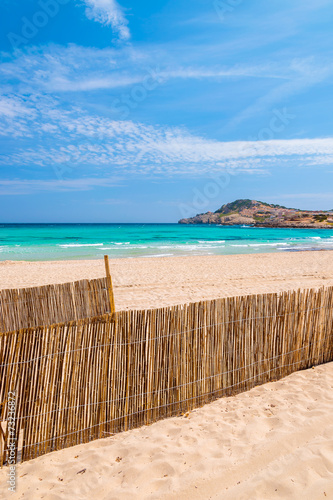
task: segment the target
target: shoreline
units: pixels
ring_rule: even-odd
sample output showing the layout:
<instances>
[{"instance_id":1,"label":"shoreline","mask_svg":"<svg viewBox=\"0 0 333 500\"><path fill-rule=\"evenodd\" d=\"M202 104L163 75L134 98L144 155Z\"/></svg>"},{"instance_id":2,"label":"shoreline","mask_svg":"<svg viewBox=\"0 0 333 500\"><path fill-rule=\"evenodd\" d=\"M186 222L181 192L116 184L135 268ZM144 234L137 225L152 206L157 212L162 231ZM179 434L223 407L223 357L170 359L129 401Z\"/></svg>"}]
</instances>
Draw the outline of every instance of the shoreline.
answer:
<instances>
[{"instance_id":1,"label":"shoreline","mask_svg":"<svg viewBox=\"0 0 333 500\"><path fill-rule=\"evenodd\" d=\"M190 253L186 255L180 254L177 255L173 254L155 254L151 255L129 256L126 255L113 257L107 253L107 248L104 254L108 255L110 260L117 260L148 259L157 259L161 258L166 259L174 258L209 257L222 257L237 256L275 254L301 252L299 253L318 252L333 252L333 249L329 248L318 248L314 247L312 248L287 248L273 249L269 252L266 250L262 252L236 253L214 254L196 254ZM81 257L78 255L71 257L54 259L14 260L9 259L1 260L0 258L0 264L23 263L55 262L97 261L101 259L101 255L88 257L86 256Z\"/></svg>"},{"instance_id":2,"label":"shoreline","mask_svg":"<svg viewBox=\"0 0 333 500\"><path fill-rule=\"evenodd\" d=\"M265 229L314 229L316 230L321 229L332 230L333 226L327 227L329 226L324 226L319 224L317 225L268 225L270 224L265 225L259 224L234 224L222 223L224 224L203 223L181 222L179 220L178 224L188 226L206 226L229 227L243 227Z\"/></svg>"},{"instance_id":3,"label":"shoreline","mask_svg":"<svg viewBox=\"0 0 333 500\"><path fill-rule=\"evenodd\" d=\"M317 288L321 286L333 286L333 250L248 254L174 257L126 258L110 259L110 267L113 280L116 306L117 310L153 308L225 297L258 293L271 293L302 288ZM44 261L0 261L0 289L29 287L104 277L105 273L104 261L100 259L86 260Z\"/></svg>"}]
</instances>

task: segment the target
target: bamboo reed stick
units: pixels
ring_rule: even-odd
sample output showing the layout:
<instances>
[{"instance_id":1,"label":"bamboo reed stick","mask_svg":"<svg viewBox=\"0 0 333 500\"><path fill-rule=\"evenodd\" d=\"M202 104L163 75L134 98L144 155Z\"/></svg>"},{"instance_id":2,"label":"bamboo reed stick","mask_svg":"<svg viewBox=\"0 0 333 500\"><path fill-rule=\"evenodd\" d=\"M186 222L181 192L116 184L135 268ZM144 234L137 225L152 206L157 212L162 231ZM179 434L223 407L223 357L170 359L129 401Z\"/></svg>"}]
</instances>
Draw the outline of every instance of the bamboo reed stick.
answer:
<instances>
[{"instance_id":1,"label":"bamboo reed stick","mask_svg":"<svg viewBox=\"0 0 333 500\"><path fill-rule=\"evenodd\" d=\"M106 274L107 280L107 285L109 293L110 307L110 312L113 313L115 312L115 307L114 296L112 280L111 276L109 263L109 259L108 254L104 256Z\"/></svg>"}]
</instances>

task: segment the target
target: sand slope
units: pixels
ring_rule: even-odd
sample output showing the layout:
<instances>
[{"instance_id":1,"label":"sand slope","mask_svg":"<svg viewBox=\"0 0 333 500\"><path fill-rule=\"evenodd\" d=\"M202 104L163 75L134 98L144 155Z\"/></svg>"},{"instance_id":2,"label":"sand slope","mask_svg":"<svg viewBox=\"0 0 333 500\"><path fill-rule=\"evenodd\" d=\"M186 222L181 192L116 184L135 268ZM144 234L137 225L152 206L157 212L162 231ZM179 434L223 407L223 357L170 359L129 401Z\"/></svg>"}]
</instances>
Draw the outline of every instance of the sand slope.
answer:
<instances>
[{"instance_id":1,"label":"sand slope","mask_svg":"<svg viewBox=\"0 0 333 500\"><path fill-rule=\"evenodd\" d=\"M192 412L186 417L173 418L111 437L50 454L17 466L18 490L14 495L5 492L6 469L0 471L0 497L16 499L83 499L92 497L97 499L221 499L225 500L248 499L298 499L311 500L333 498L333 362L306 371L295 373L280 381L261 386L232 398L224 398Z\"/></svg>"}]
</instances>

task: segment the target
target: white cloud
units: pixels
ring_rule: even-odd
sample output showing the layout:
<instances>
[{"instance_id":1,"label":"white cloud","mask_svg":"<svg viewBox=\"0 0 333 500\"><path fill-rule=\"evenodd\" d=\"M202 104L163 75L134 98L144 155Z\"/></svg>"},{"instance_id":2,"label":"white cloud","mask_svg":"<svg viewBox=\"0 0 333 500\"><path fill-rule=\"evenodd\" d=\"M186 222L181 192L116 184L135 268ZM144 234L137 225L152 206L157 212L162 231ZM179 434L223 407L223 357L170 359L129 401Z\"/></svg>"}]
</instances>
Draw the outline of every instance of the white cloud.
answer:
<instances>
[{"instance_id":1,"label":"white cloud","mask_svg":"<svg viewBox=\"0 0 333 500\"><path fill-rule=\"evenodd\" d=\"M35 115L34 111L30 108L25 105L22 99L15 96L0 96L0 116L4 116L8 118L13 118L19 115Z\"/></svg>"},{"instance_id":2,"label":"white cloud","mask_svg":"<svg viewBox=\"0 0 333 500\"><path fill-rule=\"evenodd\" d=\"M321 65L309 58L292 60L288 69L289 74L294 73L293 77L270 90L268 93L261 97L237 115L228 125L225 129L235 128L243 122L254 116L258 116L258 114L280 102L285 102L287 98L305 91L308 89L317 85L331 77L333 73L333 66L329 60Z\"/></svg>"},{"instance_id":3,"label":"white cloud","mask_svg":"<svg viewBox=\"0 0 333 500\"><path fill-rule=\"evenodd\" d=\"M328 78L333 72L333 63L325 62L325 71L322 64L318 64L313 61L303 59L272 63L265 62L254 64L219 64L209 65L187 64L181 61L175 60L159 48L140 50L125 46L117 50L111 48L101 49L71 45L64 47L52 45L46 47L31 47L23 51L17 51L13 59L0 64L0 75L3 82L10 81L11 88L26 93L45 92L81 92L121 88L143 83L150 73L158 76L158 80L164 82L175 80L214 80L222 82L232 78L250 78L275 80L278 84L262 101L262 105L266 107L291 91L296 92Z\"/></svg>"},{"instance_id":4,"label":"white cloud","mask_svg":"<svg viewBox=\"0 0 333 500\"><path fill-rule=\"evenodd\" d=\"M333 153L333 138L256 141L263 129L259 130L254 140L229 142L214 140L192 134L185 128L153 126L128 120L115 120L91 114L61 101L61 97L52 97L54 91L87 91L105 88L126 87L142 82L152 64L160 55L158 49L153 55L124 46L120 49L100 49L79 47L75 45L64 47L51 45L47 47L32 47L24 51L16 51L14 59L0 64L0 77L12 87L11 95L0 97L0 135L11 138L34 139L25 142L22 149L17 142L11 151L1 155L1 164L11 166L49 168L53 165L86 165L106 171L114 170L134 174L159 175L198 175L228 168L250 173L266 172L273 167L284 165L288 162L291 166L328 165L332 163ZM237 118L241 121L257 112L260 107L267 108L287 94L327 79L331 74L333 65L327 65L321 69L310 59L294 59L288 65L277 63L258 65L240 65L221 67L174 65L167 61L164 68L154 68L156 80L246 77L274 78L284 82L247 109ZM118 117L120 113L113 106L114 96L109 100L103 99L103 110ZM279 136L273 132L269 134L274 139ZM273 111L272 120L277 120Z\"/></svg>"},{"instance_id":5,"label":"white cloud","mask_svg":"<svg viewBox=\"0 0 333 500\"><path fill-rule=\"evenodd\" d=\"M145 175L201 175L205 173L221 171L227 167L241 172L256 173L287 163L291 166L328 165L333 157L333 138L311 138L283 140L250 141L221 141L209 139L192 134L184 128L156 126L130 121L119 121L88 114L77 108L67 109L58 109L54 100L41 100L35 103L38 120L24 109L20 116L6 116L0 128L0 135L9 136L16 127L24 137L24 131L28 129L30 136L35 137L35 146L25 147L2 156L0 163L8 166L12 165L46 167L57 165L93 166L108 171Z\"/></svg>"},{"instance_id":6,"label":"white cloud","mask_svg":"<svg viewBox=\"0 0 333 500\"><path fill-rule=\"evenodd\" d=\"M45 92L82 92L95 90L119 88L141 83L151 68L156 68L151 58L138 51L125 46L116 50L112 48L100 49L69 45L65 47L54 45L40 47L30 47L21 51L16 51L12 59L0 64L0 76L2 83L2 89L6 82L10 82L8 86L11 90L26 94Z\"/></svg>"},{"instance_id":7,"label":"white cloud","mask_svg":"<svg viewBox=\"0 0 333 500\"><path fill-rule=\"evenodd\" d=\"M31 120L35 119L37 114L35 109L21 98L21 97L13 95L3 96L0 95L0 136L3 135L9 137L31 137L32 135L30 127Z\"/></svg>"},{"instance_id":8,"label":"white cloud","mask_svg":"<svg viewBox=\"0 0 333 500\"><path fill-rule=\"evenodd\" d=\"M117 33L120 40L125 41L129 40L130 36L130 32L128 26L128 22L123 12L123 10L115 0L83 0L86 6L86 14L88 18L107 26L110 26Z\"/></svg>"},{"instance_id":9,"label":"white cloud","mask_svg":"<svg viewBox=\"0 0 333 500\"><path fill-rule=\"evenodd\" d=\"M31 194L39 192L49 192L87 191L92 189L95 187L110 187L119 185L120 178L114 177L108 177L106 178L86 178L57 180L42 180L38 179L30 180L23 179L11 180L6 180L0 179L0 195L14 195Z\"/></svg>"},{"instance_id":10,"label":"white cloud","mask_svg":"<svg viewBox=\"0 0 333 500\"><path fill-rule=\"evenodd\" d=\"M318 154L315 158L312 159L314 160L309 163L312 165L326 165L333 166L333 155L322 155Z\"/></svg>"}]
</instances>

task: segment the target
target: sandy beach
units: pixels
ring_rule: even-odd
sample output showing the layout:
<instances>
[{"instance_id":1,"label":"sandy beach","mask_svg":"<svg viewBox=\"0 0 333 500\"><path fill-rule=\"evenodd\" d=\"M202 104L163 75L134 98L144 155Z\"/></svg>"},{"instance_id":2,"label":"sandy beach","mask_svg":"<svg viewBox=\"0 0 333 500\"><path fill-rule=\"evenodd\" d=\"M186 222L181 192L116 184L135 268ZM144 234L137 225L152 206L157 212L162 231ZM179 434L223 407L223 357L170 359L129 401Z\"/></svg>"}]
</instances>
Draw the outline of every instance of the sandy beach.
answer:
<instances>
[{"instance_id":1,"label":"sandy beach","mask_svg":"<svg viewBox=\"0 0 333 500\"><path fill-rule=\"evenodd\" d=\"M110 264L115 294L116 309L120 310L158 307L236 295L276 292L285 290L333 285L333 251L314 251L312 252L290 252L263 254L218 256L111 259ZM0 289L17 288L67 282L83 279L91 279L105 276L104 260L78 260L72 261L37 262L0 262Z\"/></svg>"},{"instance_id":2,"label":"sandy beach","mask_svg":"<svg viewBox=\"0 0 333 500\"><path fill-rule=\"evenodd\" d=\"M110 437L49 454L17 466L17 492L11 494L7 489L8 470L4 468L0 472L0 497L18 499L84 499L93 496L100 499L231 499L309 499L333 498L333 362L304 371L295 373L279 381L264 385L233 397L223 398L181 417L167 419L154 424ZM324 251L234 256L190 257L110 260L117 309L153 307L227 296L333 285L333 253ZM0 288L31 286L104 276L104 262L99 261L25 262L4 262L0 264Z\"/></svg>"},{"instance_id":3,"label":"sandy beach","mask_svg":"<svg viewBox=\"0 0 333 500\"><path fill-rule=\"evenodd\" d=\"M277 382L269 383L233 397L220 399L185 416L161 421L149 426L46 455L17 466L17 492L12 494L6 490L7 468L0 471L0 497L6 499L45 499L50 500L98 498L102 500L131 499L177 499L269 500L273 499L312 500L333 498L333 423L332 419L333 397L333 362L309 370L295 373Z\"/></svg>"}]
</instances>

